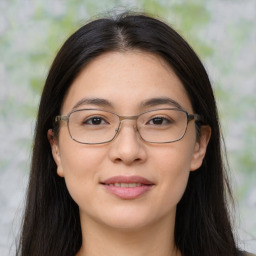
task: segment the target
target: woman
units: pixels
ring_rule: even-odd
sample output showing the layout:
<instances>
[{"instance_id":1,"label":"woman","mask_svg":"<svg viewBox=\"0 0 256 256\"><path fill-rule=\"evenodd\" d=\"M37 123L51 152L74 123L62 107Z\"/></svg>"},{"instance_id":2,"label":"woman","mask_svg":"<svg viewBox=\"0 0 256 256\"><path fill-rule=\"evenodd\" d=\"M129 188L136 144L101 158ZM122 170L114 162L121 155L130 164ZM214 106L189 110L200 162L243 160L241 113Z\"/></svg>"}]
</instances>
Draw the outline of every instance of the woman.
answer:
<instances>
[{"instance_id":1,"label":"woman","mask_svg":"<svg viewBox=\"0 0 256 256\"><path fill-rule=\"evenodd\" d=\"M222 255L229 256L242 255L237 248L231 227L227 205L227 201L231 196L221 153L221 138L215 101L207 74L199 59L187 43L170 27L158 20L142 15L125 14L115 19L106 18L93 21L79 29L64 44L55 58L46 81L41 100L35 134L34 147L26 209L19 249L17 255L87 256L98 255L142 255L177 256Z\"/></svg>"}]
</instances>

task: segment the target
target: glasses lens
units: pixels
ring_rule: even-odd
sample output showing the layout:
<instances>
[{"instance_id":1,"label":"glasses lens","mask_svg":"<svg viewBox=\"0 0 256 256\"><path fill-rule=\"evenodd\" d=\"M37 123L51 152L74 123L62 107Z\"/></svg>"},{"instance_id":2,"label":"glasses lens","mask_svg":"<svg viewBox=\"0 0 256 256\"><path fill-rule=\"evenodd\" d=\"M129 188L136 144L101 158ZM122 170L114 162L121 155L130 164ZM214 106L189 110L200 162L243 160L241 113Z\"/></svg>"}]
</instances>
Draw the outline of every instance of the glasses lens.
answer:
<instances>
[{"instance_id":1,"label":"glasses lens","mask_svg":"<svg viewBox=\"0 0 256 256\"><path fill-rule=\"evenodd\" d=\"M158 110L150 111L139 116L137 123L138 129L143 139L149 142L161 143L177 141L183 137L186 131L187 123L187 115L184 111L177 109L160 109Z\"/></svg>"},{"instance_id":2,"label":"glasses lens","mask_svg":"<svg viewBox=\"0 0 256 256\"><path fill-rule=\"evenodd\" d=\"M83 143L91 143L93 144L106 142L110 140L115 136L119 123L119 118L114 114L106 111L94 110L76 110L78 111L72 112L69 118L69 131L72 138L78 142Z\"/></svg>"}]
</instances>

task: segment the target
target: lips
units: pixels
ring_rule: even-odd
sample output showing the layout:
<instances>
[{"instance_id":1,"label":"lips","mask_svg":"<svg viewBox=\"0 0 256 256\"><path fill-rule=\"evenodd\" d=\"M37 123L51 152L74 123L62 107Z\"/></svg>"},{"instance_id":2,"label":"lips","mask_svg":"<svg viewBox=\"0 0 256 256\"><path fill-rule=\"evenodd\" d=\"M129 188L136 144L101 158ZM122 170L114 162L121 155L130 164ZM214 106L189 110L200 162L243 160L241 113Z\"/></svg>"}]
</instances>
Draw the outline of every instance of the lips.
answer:
<instances>
[{"instance_id":1,"label":"lips","mask_svg":"<svg viewBox=\"0 0 256 256\"><path fill-rule=\"evenodd\" d=\"M109 184L120 183L140 183L146 185L153 185L153 182L152 182L145 178L140 176L114 176L102 182L103 183L109 185Z\"/></svg>"},{"instance_id":2,"label":"lips","mask_svg":"<svg viewBox=\"0 0 256 256\"><path fill-rule=\"evenodd\" d=\"M141 196L152 189L152 188L155 184L149 180L143 177L139 176L114 176L100 183L102 185L105 187L106 191L122 199L133 199L137 198Z\"/></svg>"}]
</instances>

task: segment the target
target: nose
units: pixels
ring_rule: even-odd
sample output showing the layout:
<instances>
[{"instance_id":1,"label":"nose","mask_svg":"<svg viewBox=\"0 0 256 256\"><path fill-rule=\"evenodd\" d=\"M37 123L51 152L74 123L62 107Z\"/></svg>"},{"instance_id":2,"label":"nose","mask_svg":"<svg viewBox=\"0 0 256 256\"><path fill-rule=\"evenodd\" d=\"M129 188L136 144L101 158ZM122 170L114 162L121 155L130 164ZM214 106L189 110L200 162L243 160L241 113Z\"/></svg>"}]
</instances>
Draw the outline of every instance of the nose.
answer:
<instances>
[{"instance_id":1,"label":"nose","mask_svg":"<svg viewBox=\"0 0 256 256\"><path fill-rule=\"evenodd\" d=\"M145 146L146 146L144 142L142 140L137 130L137 129L136 125L132 124L135 121L129 120L131 121L121 122L121 126L116 137L110 144L109 156L111 160L112 161L117 163L118 162L123 163L126 165L131 165L135 163L141 163L145 161L147 156Z\"/></svg>"}]
</instances>

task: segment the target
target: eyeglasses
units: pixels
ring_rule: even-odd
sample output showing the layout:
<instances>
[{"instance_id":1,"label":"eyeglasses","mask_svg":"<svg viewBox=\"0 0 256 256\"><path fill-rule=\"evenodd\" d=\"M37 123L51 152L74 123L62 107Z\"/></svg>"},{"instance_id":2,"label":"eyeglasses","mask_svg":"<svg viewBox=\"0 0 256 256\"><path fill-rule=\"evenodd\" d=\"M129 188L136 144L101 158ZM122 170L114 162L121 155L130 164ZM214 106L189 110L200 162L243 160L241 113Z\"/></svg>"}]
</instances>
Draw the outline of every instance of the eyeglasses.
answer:
<instances>
[{"instance_id":1,"label":"eyeglasses","mask_svg":"<svg viewBox=\"0 0 256 256\"><path fill-rule=\"evenodd\" d=\"M188 123L192 120L198 120L201 118L196 114L188 114L185 110L177 108L162 108L144 112L135 116L121 116L110 111L95 109L80 109L71 111L68 115L62 116L56 116L55 122L63 121L67 122L68 130L71 137L75 142L86 144L101 144L110 142L116 137L121 127L121 123L125 120L133 120L137 123L133 126L138 132L144 141L152 143L171 143L182 139L186 132Z\"/></svg>"}]
</instances>

